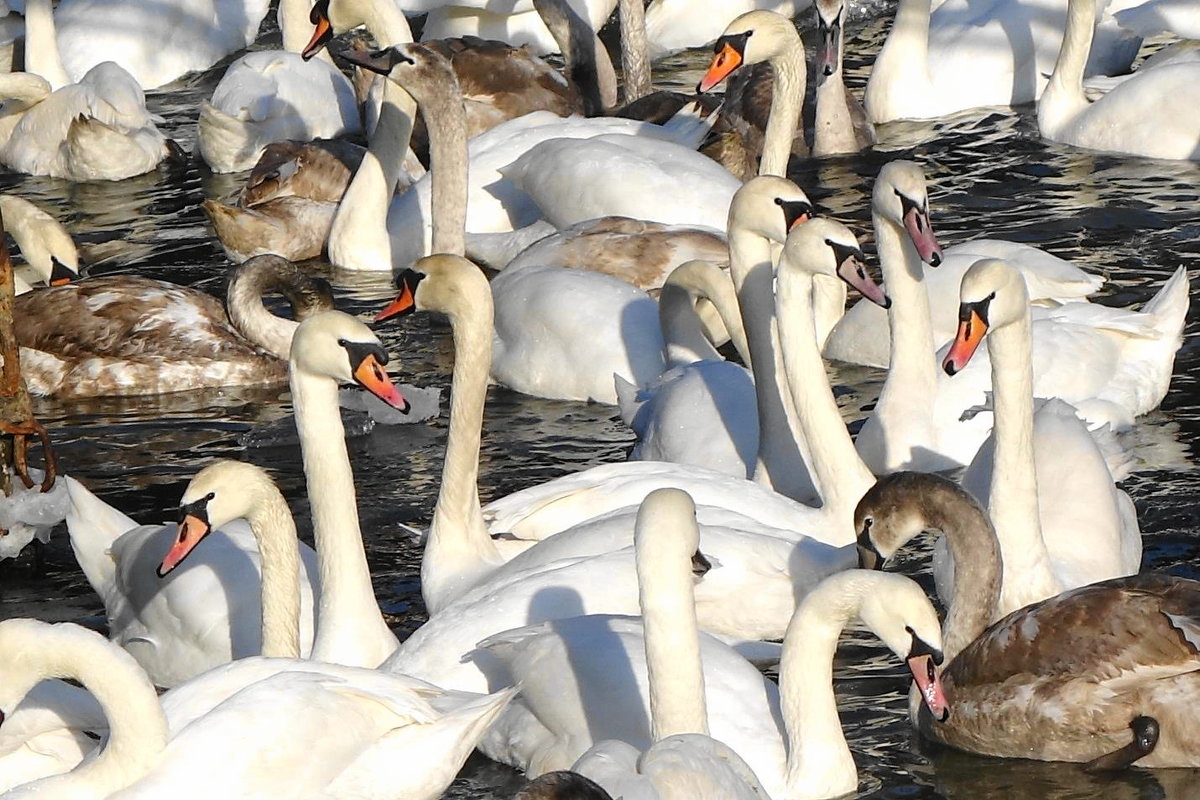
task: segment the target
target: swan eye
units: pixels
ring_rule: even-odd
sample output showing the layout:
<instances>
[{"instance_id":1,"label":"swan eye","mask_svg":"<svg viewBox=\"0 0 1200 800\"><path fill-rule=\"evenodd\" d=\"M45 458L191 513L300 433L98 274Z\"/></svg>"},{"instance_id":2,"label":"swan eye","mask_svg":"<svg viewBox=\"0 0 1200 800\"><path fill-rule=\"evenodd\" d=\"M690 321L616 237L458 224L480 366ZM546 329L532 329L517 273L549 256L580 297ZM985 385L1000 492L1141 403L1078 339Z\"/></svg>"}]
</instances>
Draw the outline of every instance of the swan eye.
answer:
<instances>
[{"instance_id":1,"label":"swan eye","mask_svg":"<svg viewBox=\"0 0 1200 800\"><path fill-rule=\"evenodd\" d=\"M204 501L211 501L216 498L215 497L215 493L214 492L210 492L205 495Z\"/></svg>"}]
</instances>

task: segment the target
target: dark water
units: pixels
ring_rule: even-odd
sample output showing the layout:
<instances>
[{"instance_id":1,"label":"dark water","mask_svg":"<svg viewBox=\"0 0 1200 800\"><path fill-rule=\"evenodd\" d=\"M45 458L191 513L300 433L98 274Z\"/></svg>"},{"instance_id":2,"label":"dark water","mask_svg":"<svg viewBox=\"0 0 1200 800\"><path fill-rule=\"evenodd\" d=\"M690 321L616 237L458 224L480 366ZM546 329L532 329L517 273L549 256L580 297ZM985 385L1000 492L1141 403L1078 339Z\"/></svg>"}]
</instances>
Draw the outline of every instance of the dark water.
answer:
<instances>
[{"instance_id":1,"label":"dark water","mask_svg":"<svg viewBox=\"0 0 1200 800\"><path fill-rule=\"evenodd\" d=\"M974 110L936 123L900 123L881 129L877 151L803 167L793 176L826 212L852 225L870 251L868 201L872 179L886 160L902 156L923 162L930 181L935 228L946 245L984 234L1035 243L1109 277L1102 302L1121 305L1145 301L1180 264L1200 268L1200 226L1196 215L1200 165L1087 154L1040 141L1031 108ZM36 411L52 431L62 466L111 503L144 523L170 517L189 476L216 456L248 459L269 469L285 491L304 531L309 520L296 447L247 450L238 443L245 430L289 413L288 396L282 387L81 403L39 402ZM1200 773L1132 771L1115 778L1086 777L1076 766L998 761L931 751L913 741L904 715L905 671L877 641L862 632L845 635L834 675L845 728L860 770L860 796L895 798L1118 798L1200 797ZM17 191L51 210L74 234L93 273L134 272L219 292L227 265L199 207L204 197L231 192L237 184L193 164L183 171L163 171L113 185L75 185L49 179L0 174L0 189ZM401 630L410 631L424 620L418 585L419 550L398 524L425 526L434 502L446 431L444 422L376 429L351 443L367 549L379 602ZM1143 418L1135 437L1144 467L1127 482L1145 534L1145 566L1195 577L1200 525L1200 482L1189 460L1199 434L1197 309L1193 307L1171 390L1161 409ZM484 501L561 474L622 458L633 440L610 407L538 400L494 388L489 399L480 475ZM30 615L53 620L97 620L103 609L74 563L63 533L33 558L0 565L0 617ZM401 381L447 387L452 358L447 325L420 315L380 333L401 365ZM219 68L192 79L182 90L151 95L150 108L167 118L170 133L192 150L197 110L222 73ZM515 772L476 758L447 796L509 797L521 781ZM332 275L342 310L369 315L390 293L386 275ZM847 421L859 419L879 390L881 372L839 367L834 372ZM849 39L851 84L859 89L889 23L875 18ZM708 55L694 51L667 60L659 71L659 84L694 86ZM928 582L925 552L902 559L900 569Z\"/></svg>"}]
</instances>

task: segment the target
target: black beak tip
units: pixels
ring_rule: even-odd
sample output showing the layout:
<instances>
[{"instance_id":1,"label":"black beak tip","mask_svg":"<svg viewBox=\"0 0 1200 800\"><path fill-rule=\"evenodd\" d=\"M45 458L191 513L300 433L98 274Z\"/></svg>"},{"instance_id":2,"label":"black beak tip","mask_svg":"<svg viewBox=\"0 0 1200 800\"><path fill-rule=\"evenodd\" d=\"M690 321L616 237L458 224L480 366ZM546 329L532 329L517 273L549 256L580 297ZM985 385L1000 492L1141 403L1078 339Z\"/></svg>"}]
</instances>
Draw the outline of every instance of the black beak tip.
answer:
<instances>
[{"instance_id":1,"label":"black beak tip","mask_svg":"<svg viewBox=\"0 0 1200 800\"><path fill-rule=\"evenodd\" d=\"M929 262L930 266L934 267L938 267L942 263L943 259L941 252L934 252L931 256Z\"/></svg>"},{"instance_id":2,"label":"black beak tip","mask_svg":"<svg viewBox=\"0 0 1200 800\"><path fill-rule=\"evenodd\" d=\"M827 77L832 75L833 69L831 65L826 65L823 69L823 74Z\"/></svg>"},{"instance_id":3,"label":"black beak tip","mask_svg":"<svg viewBox=\"0 0 1200 800\"><path fill-rule=\"evenodd\" d=\"M952 362L948 361L943 364L943 368L947 375L953 376L958 372L955 366Z\"/></svg>"},{"instance_id":4,"label":"black beak tip","mask_svg":"<svg viewBox=\"0 0 1200 800\"><path fill-rule=\"evenodd\" d=\"M891 308L892 302L890 296L884 295L881 303L880 304L882 308L887 309Z\"/></svg>"}]
</instances>

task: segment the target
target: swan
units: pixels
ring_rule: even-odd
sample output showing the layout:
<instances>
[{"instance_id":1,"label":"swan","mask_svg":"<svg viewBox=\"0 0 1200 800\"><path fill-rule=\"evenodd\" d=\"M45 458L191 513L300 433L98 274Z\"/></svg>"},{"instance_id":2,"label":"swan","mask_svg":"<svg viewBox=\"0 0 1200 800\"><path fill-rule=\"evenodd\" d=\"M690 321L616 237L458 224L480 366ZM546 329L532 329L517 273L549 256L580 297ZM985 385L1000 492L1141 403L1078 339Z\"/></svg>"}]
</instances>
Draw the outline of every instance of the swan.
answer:
<instances>
[{"instance_id":1,"label":"swan","mask_svg":"<svg viewBox=\"0 0 1200 800\"><path fill-rule=\"evenodd\" d=\"M755 10L765 10L777 13L790 20L812 5L811 0L652 0L645 12L646 36L650 59L657 60L685 49L708 45L722 36L722 22L736 16Z\"/></svg>"},{"instance_id":2,"label":"swan","mask_svg":"<svg viewBox=\"0 0 1200 800\"><path fill-rule=\"evenodd\" d=\"M485 1L444 3L425 0L405 0L401 3L409 13L421 11L429 11L422 34L422 39L439 39L470 36L503 41L517 47L528 46L536 55L545 55L561 51L561 41L547 25L535 0L519 0L502 4L506 11L493 10L494 5ZM569 0L571 9L583 18L593 31L599 31L617 6L617 0Z\"/></svg>"},{"instance_id":3,"label":"swan","mask_svg":"<svg viewBox=\"0 0 1200 800\"><path fill-rule=\"evenodd\" d=\"M529 782L514 796L514 800L613 800L610 794L592 780L578 773L565 770L558 770L544 774Z\"/></svg>"},{"instance_id":4,"label":"swan","mask_svg":"<svg viewBox=\"0 0 1200 800\"><path fill-rule=\"evenodd\" d=\"M0 109L0 163L19 172L63 178L75 181L119 180L152 171L166 157L178 160L184 152L157 129L156 123L163 121L147 111L142 89L130 74L107 58L71 80L64 71L54 39L55 25L49 0L30 0L26 11L27 73L9 73L0 83L4 97L9 98Z\"/></svg>"},{"instance_id":5,"label":"swan","mask_svg":"<svg viewBox=\"0 0 1200 800\"><path fill-rule=\"evenodd\" d=\"M1094 102L1089 102L1081 88L1084 69L1094 38L1094 0L1070 0L1061 49L1048 85L1039 102L1037 111L1039 130L1044 138L1088 149L1165 159L1200 160L1200 111L1196 110L1200 97L1200 64L1195 61L1163 65L1152 69L1141 70Z\"/></svg>"},{"instance_id":6,"label":"swan","mask_svg":"<svg viewBox=\"0 0 1200 800\"><path fill-rule=\"evenodd\" d=\"M755 10L741 15L730 22L714 47L715 55L708 70L697 86L697 92L709 91L739 67L769 61L775 76L775 84L769 118L764 136L759 174L785 176L795 137L799 135L801 152L804 148L800 118L807 80L807 74L803 44L791 20L774 12Z\"/></svg>"},{"instance_id":7,"label":"swan","mask_svg":"<svg viewBox=\"0 0 1200 800\"><path fill-rule=\"evenodd\" d=\"M236 172L253 167L267 143L288 139L309 140L321 137L329 138L355 134L362 129L356 95L348 78L335 68L327 55L323 59L303 60L300 53L310 38L312 27L308 22L310 0L283 0L278 12L283 38L283 50L263 50L244 55L229 66L209 101L203 103L200 108L198 146L201 156L214 172Z\"/></svg>"},{"instance_id":8,"label":"swan","mask_svg":"<svg viewBox=\"0 0 1200 800\"><path fill-rule=\"evenodd\" d=\"M0 194L0 217L7 232L11 233L19 248L26 264L14 267L14 291L17 296L32 290L32 284L42 282L52 286L61 286L77 278L79 271L78 252L69 234L61 224L48 213L31 202L13 194Z\"/></svg>"},{"instance_id":9,"label":"swan","mask_svg":"<svg viewBox=\"0 0 1200 800\"><path fill-rule=\"evenodd\" d=\"M940 722L919 717L921 733L962 750L1000 757L1085 762L1098 769L1121 769L1133 763L1148 767L1196 767L1200 761L1194 735L1194 704L1178 702L1198 692L1195 606L1200 596L1197 581L1154 572L1103 581L1062 592L1004 615L998 602L1004 591L1001 577L1010 574L997 551L997 534L976 502L955 484L932 475L901 473L884 478L865 498L856 516L866 543L890 553L924 529L943 532L964 577L950 603L943 632L948 663L940 673L952 713ZM1022 531L1026 549L1046 557L1035 526Z\"/></svg>"},{"instance_id":10,"label":"swan","mask_svg":"<svg viewBox=\"0 0 1200 800\"><path fill-rule=\"evenodd\" d=\"M652 744L651 707L662 702L651 693L649 675L683 669L702 671L703 695L710 735L742 758L772 798L833 798L856 790L857 773L840 725L832 689L832 661L841 630L851 619L860 619L908 665L937 717L946 711L933 663L941 661L941 634L936 613L915 583L894 574L849 570L827 578L798 605L784 640L778 687L738 654L707 635L688 641L680 631L672 646L659 651L653 640L660 613L679 624L687 605L646 611L646 621L614 616L587 616L553 621L499 634L482 642L477 657L501 662L501 675L522 682L521 695L480 745L489 753L527 764L530 774L562 768L594 742L611 738L640 750ZM587 756L576 762L576 770L588 764ZM600 772L584 772L596 780Z\"/></svg>"},{"instance_id":11,"label":"swan","mask_svg":"<svg viewBox=\"0 0 1200 800\"><path fill-rule=\"evenodd\" d=\"M1034 101L1046 87L1066 22L1066 0L1021 0L1017 2L978 3L973 0L946 0L931 12L932 0L901 0L889 36L873 65L864 94L864 104L872 122L877 124L899 119L923 119L944 116L963 109L994 105L1017 105ZM1102 35L1089 66L1089 73L1108 75L1126 72L1136 55L1141 39L1121 30L1109 19L1101 24Z\"/></svg>"},{"instance_id":12,"label":"swan","mask_svg":"<svg viewBox=\"0 0 1200 800\"><path fill-rule=\"evenodd\" d=\"M1039 474L1034 470L1032 407L1034 392L1030 359L1030 321L1027 298L1020 276L1001 260L981 260L971 267L963 278L960 331L944 360L944 371L953 376L967 364L984 336L990 334L996 430L990 492L986 498L1011 574L1022 578L1003 586L999 608L1003 614L1071 588L1107 578L1136 573L1141 561L1141 538L1128 497L1121 500L1107 473L1095 481L1088 469L1104 472L1094 463L1101 458L1094 450L1089 466L1085 453L1076 452L1043 480L1063 479L1047 485L1056 495L1069 480L1077 505L1065 516L1076 524L1058 526L1040 548L1031 548L1018 531L1044 531L1039 522ZM1086 520L1090 536L1085 539L1076 530L1081 520ZM1122 525L1122 506L1132 519L1132 525Z\"/></svg>"},{"instance_id":13,"label":"swan","mask_svg":"<svg viewBox=\"0 0 1200 800\"><path fill-rule=\"evenodd\" d=\"M342 668L329 675L301 670L281 670L239 689L207 713L180 728L171 726L152 685L131 656L98 634L70 623L52 625L27 618L0 621L5 686L0 691L0 713L13 707L32 686L46 676L78 679L97 699L107 719L109 734L98 753L68 773L45 778L6 793L7 798L143 798L192 792L197 766L221 765L205 782L205 790L229 796L311 797L315 786L327 797L393 797L393 789L413 798L438 798L469 753L474 740L511 697L511 689L446 711L437 707L443 692L369 670ZM355 768L356 759L386 743L398 763L421 776L371 793L347 792L346 773ZM339 729L337 737L322 736L335 721Z\"/></svg>"},{"instance_id":14,"label":"swan","mask_svg":"<svg viewBox=\"0 0 1200 800\"><path fill-rule=\"evenodd\" d=\"M272 315L261 303L264 292L281 291L290 301L298 319L333 305L328 284L309 278L289 262L269 254L246 262L232 270L224 309L218 300L199 290L136 276L103 276L21 295L16 301L15 327L26 385L32 394L70 398L118 395L142 395L234 385L268 385L282 382L286 376L285 358L296 322Z\"/></svg>"},{"instance_id":15,"label":"swan","mask_svg":"<svg viewBox=\"0 0 1200 800\"><path fill-rule=\"evenodd\" d=\"M43 681L32 688L16 707L8 706L4 709L5 719L0 729L0 797L10 789L47 776L60 774L71 769L96 747L97 740L88 732L104 730L107 726L103 710L88 691L61 681Z\"/></svg>"},{"instance_id":16,"label":"swan","mask_svg":"<svg viewBox=\"0 0 1200 800\"><path fill-rule=\"evenodd\" d=\"M232 524L183 569L159 582L151 569L181 536L181 545L195 545L200 530L194 526L139 526L95 497L78 483L67 479L73 507L67 521L74 551L90 583L105 602L113 638L134 653L157 685L172 686L212 666L262 651L259 620L259 561L254 533L288 516L281 498L248 526ZM343 438L322 439L330 431L338 431L328 418L336 413L336 383L356 381L397 407L404 405L381 371L386 358L376 338L342 317L328 312L310 318L309 334L294 349L292 385L298 425L306 443L304 458L313 468L314 536L329 558L319 560L305 547L308 579L304 583L306 618L301 652L307 653L311 642L319 660L374 666L395 647L395 640L375 608L375 621L364 610L375 606L360 545L357 554L344 543L357 535L352 490L349 501L330 493L349 482L337 465L338 450L345 461ZM312 585L318 572L321 586L317 614L352 620L312 638ZM341 330L345 344L332 348L322 339ZM176 549L164 569L177 565L187 551ZM353 580L358 572L366 583L365 590ZM332 400L334 411L320 406Z\"/></svg>"},{"instance_id":17,"label":"swan","mask_svg":"<svg viewBox=\"0 0 1200 800\"><path fill-rule=\"evenodd\" d=\"M1173 34L1184 39L1200 40L1200 14L1194 4L1184 0L1151 0L1131 7L1114 12L1113 16L1119 25L1146 37L1165 32Z\"/></svg>"},{"instance_id":18,"label":"swan","mask_svg":"<svg viewBox=\"0 0 1200 800\"><path fill-rule=\"evenodd\" d=\"M106 61L115 61L145 90L156 89L190 72L207 69L224 57L251 44L268 9L268 0L67 0L58 5L54 18L57 29L56 44L68 82L77 82L96 65ZM26 29L30 30L29 10L43 0L26 0Z\"/></svg>"},{"instance_id":19,"label":"swan","mask_svg":"<svg viewBox=\"0 0 1200 800\"><path fill-rule=\"evenodd\" d=\"M876 140L875 131L861 104L845 86L843 76L844 29L846 18L846 0L817 0L816 5L821 42L816 65L817 79L812 155L816 157L858 152L874 144Z\"/></svg>"},{"instance_id":20,"label":"swan","mask_svg":"<svg viewBox=\"0 0 1200 800\"><path fill-rule=\"evenodd\" d=\"M278 142L267 144L233 206L212 198L204 199L202 206L227 256L237 264L254 256L271 253L295 262L319 257L324 250L337 208L355 171L361 163L364 151L362 147L338 140L316 142Z\"/></svg>"},{"instance_id":21,"label":"swan","mask_svg":"<svg viewBox=\"0 0 1200 800\"><path fill-rule=\"evenodd\" d=\"M749 766L728 745L709 737L699 630L696 622L693 580L710 566L699 550L700 536L690 495L677 489L659 489L649 494L639 507L633 533L641 619L627 622L644 628L644 658L649 684L651 743L643 752L624 740L599 740L578 757L571 769L592 779L617 797L654 799L685 789L696 798L736 798L747 800L768 797ZM540 708L557 690L579 680L572 673L551 669L521 683L523 691L488 734L482 748L515 754L519 766L533 776L546 772L550 764L571 758L571 747L544 726L528 721L542 716ZM610 617L572 619L575 626L602 619L601 629ZM580 687L583 697L590 691L586 684ZM629 653L633 660L643 654ZM556 708L549 720L562 710Z\"/></svg>"},{"instance_id":22,"label":"swan","mask_svg":"<svg viewBox=\"0 0 1200 800\"><path fill-rule=\"evenodd\" d=\"M824 542L843 544L849 540L833 525L821 525L825 512L792 503L746 481L731 480L709 470L646 462L602 466L542 485L539 492L555 497L568 520L544 541L493 540L488 534L511 530L485 521L497 504L521 508L521 498L538 492L520 492L480 509L476 484L490 336L487 281L472 264L458 257L439 255L418 261L420 271L404 273L396 312L426 309L448 314L454 332L455 356L450 425L442 482L422 561L422 592L433 622L405 643L405 658L423 658L421 640L431 641L430 658L459 655L484 636L499 629L491 618L525 613L512 586L541 570L550 577L532 577L519 591L534 594L545 583L555 585L554 568L567 564L595 603L627 602L622 583L609 587L596 579L602 567L586 564L587 557L601 556L610 569L628 569L627 553L614 552L629 545L636 505L648 491L663 486L685 487L702 502L718 507L704 512L705 546L723 564L699 591L706 608L705 624L730 632L753 631L752 636L781 633L799 592L817 578L846 565L848 554ZM505 595L505 608L485 613L468 613L474 603L484 606L494 593ZM758 596L722 599L731 587L754 582ZM437 630L448 629L465 647L457 655L451 642L438 639ZM812 539L783 528L804 532L813 528ZM466 664L466 675L479 671Z\"/></svg>"}]
</instances>

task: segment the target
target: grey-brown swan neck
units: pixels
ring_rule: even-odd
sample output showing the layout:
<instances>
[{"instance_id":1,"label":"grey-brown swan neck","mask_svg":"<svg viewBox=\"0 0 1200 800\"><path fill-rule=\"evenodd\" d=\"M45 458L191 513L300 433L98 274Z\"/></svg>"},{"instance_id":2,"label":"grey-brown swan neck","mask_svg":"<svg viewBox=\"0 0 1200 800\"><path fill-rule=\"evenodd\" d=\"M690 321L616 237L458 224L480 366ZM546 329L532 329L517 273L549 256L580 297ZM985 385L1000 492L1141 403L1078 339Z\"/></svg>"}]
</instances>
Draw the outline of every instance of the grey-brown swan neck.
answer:
<instances>
[{"instance_id":1,"label":"grey-brown swan neck","mask_svg":"<svg viewBox=\"0 0 1200 800\"><path fill-rule=\"evenodd\" d=\"M408 87L415 98L430 135L432 243L432 253L445 253L462 256L465 252L466 222L468 198L468 162L467 121L461 88L448 60L435 53L440 69L421 85Z\"/></svg>"},{"instance_id":2,"label":"grey-brown swan neck","mask_svg":"<svg viewBox=\"0 0 1200 800\"><path fill-rule=\"evenodd\" d=\"M466 275L462 306L436 309L448 315L452 326L455 352L450 405L450 420L442 479L422 563L422 589L428 610L433 614L503 562L488 533L478 495L478 469L482 427L490 366L493 313L490 290L482 274Z\"/></svg>"},{"instance_id":3,"label":"grey-brown swan neck","mask_svg":"<svg viewBox=\"0 0 1200 800\"><path fill-rule=\"evenodd\" d=\"M301 616L300 583L301 564L296 527L288 505L279 491L264 492L260 501L252 509L247 519L258 545L261 559L262 583L262 655L266 657L300 658L300 620Z\"/></svg>"},{"instance_id":4,"label":"grey-brown swan neck","mask_svg":"<svg viewBox=\"0 0 1200 800\"><path fill-rule=\"evenodd\" d=\"M622 67L624 83L624 102L627 104L651 93L651 78L646 36L643 0L619 0L618 6L621 30Z\"/></svg>"},{"instance_id":5,"label":"grey-brown swan neck","mask_svg":"<svg viewBox=\"0 0 1200 800\"><path fill-rule=\"evenodd\" d=\"M299 322L312 313L332 308L331 299L323 288L290 262L277 256L268 255L252 258L232 269L226 294L226 309L232 324L245 338L285 361L289 358L292 337ZM271 313L263 304L263 296L277 292L287 298L292 308L294 320L289 320Z\"/></svg>"},{"instance_id":6,"label":"grey-brown swan neck","mask_svg":"<svg viewBox=\"0 0 1200 800\"><path fill-rule=\"evenodd\" d=\"M533 0L534 7L558 45L565 61L567 73L579 91L584 104L584 111L587 116L598 116L618 104L618 83L616 73L607 50L588 21L581 16L564 0Z\"/></svg>"},{"instance_id":7,"label":"grey-brown swan neck","mask_svg":"<svg viewBox=\"0 0 1200 800\"><path fill-rule=\"evenodd\" d=\"M321 589L316 615L316 629L311 657L315 660L374 668L387 657L396 642L378 610L360 531L355 488L338 407L336 382L332 379L299 373L293 362L290 381L311 510Z\"/></svg>"},{"instance_id":8,"label":"grey-brown swan neck","mask_svg":"<svg viewBox=\"0 0 1200 800\"><path fill-rule=\"evenodd\" d=\"M856 152L862 148L851 109L851 100L843 78L844 25L838 39L836 68L830 75L817 78L818 82L815 98L815 116L812 153L814 157ZM867 126L871 123L864 121Z\"/></svg>"}]
</instances>

